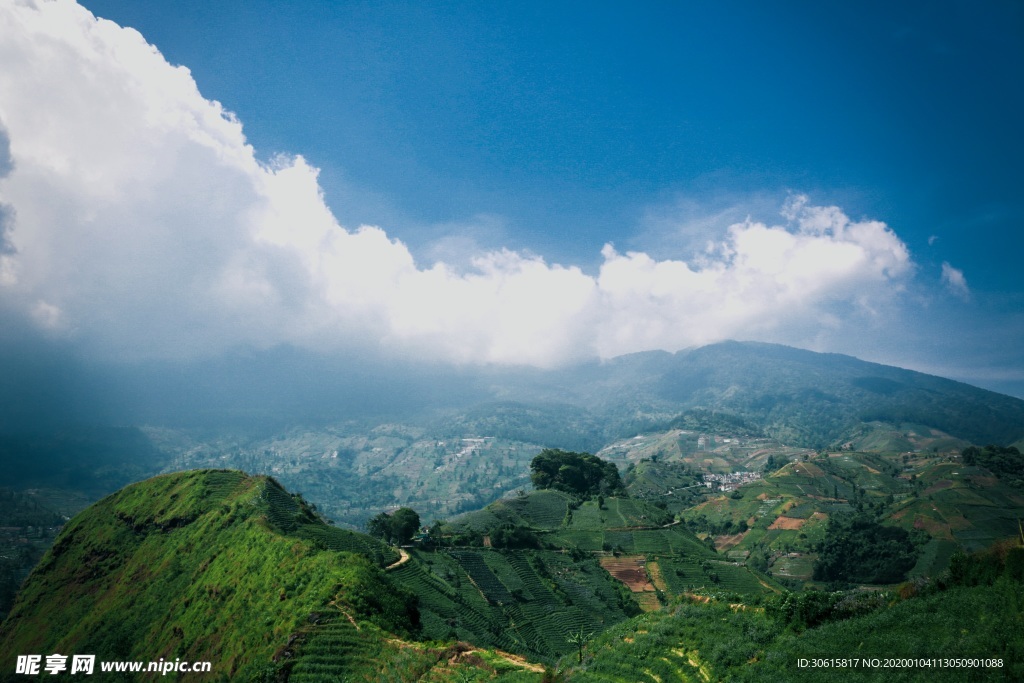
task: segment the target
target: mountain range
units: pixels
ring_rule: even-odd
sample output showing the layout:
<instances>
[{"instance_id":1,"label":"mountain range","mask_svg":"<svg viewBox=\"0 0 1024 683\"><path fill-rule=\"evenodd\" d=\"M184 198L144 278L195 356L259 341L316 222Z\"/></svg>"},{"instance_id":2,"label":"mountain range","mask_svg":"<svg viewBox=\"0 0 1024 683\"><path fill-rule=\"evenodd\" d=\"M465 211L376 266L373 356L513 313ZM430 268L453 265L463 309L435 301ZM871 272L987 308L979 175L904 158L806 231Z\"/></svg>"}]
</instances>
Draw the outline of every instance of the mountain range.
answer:
<instances>
[{"instance_id":1,"label":"mountain range","mask_svg":"<svg viewBox=\"0 0 1024 683\"><path fill-rule=\"evenodd\" d=\"M14 586L36 565L12 604L0 634L4 653L94 650L111 659L214 660L224 680L322 680L347 674L353 680L553 680L751 680L815 678L781 663L810 641L853 649L858 627L935 612L932 642L899 646L907 655L951 651L1024 661L1020 640L973 621L970 636L955 634L956 612L972 600L997 603L1003 619L1020 622L1019 559L1014 540L1024 513L1023 465L1024 401L922 373L776 345L728 342L676 353L644 353L559 369L369 367L314 370L316 359L288 351L171 372L154 368L120 383L111 407L149 381L136 406L107 423L18 430L1 420L0 461L9 476L0 492L4 586ZM531 489L530 462L544 447L594 453L620 470L626 491L596 498ZM893 583L864 587L877 575L821 571L830 552L848 553L887 534L902 548ZM401 552L360 532L370 518L401 506L416 510L429 534ZM652 643L662 662L639 672L618 661L658 629L694 645L674 650ZM715 632L747 657L735 661L708 639ZM170 391L172 410L154 408L161 390ZM268 376L262 370L283 356L289 361Z\"/></svg>"}]
</instances>

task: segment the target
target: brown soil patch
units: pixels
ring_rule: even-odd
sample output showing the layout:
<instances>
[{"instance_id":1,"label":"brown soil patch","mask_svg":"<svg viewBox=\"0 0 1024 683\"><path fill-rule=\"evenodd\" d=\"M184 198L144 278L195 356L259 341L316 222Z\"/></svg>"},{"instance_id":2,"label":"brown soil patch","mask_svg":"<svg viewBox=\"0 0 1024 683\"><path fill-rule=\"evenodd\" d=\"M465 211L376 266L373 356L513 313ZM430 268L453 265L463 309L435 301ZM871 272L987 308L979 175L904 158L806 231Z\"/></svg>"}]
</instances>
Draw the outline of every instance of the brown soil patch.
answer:
<instances>
[{"instance_id":1,"label":"brown soil patch","mask_svg":"<svg viewBox=\"0 0 1024 683\"><path fill-rule=\"evenodd\" d=\"M403 549L399 548L400 559L385 568L385 571L397 568L409 561L410 557L408 553Z\"/></svg>"},{"instance_id":2,"label":"brown soil patch","mask_svg":"<svg viewBox=\"0 0 1024 683\"><path fill-rule=\"evenodd\" d=\"M949 525L939 520L923 516L919 514L914 521L914 528L923 529L934 537L940 538L946 540L953 540L953 538Z\"/></svg>"},{"instance_id":3,"label":"brown soil patch","mask_svg":"<svg viewBox=\"0 0 1024 683\"><path fill-rule=\"evenodd\" d=\"M767 528L772 529L799 530L808 520L782 516L781 515Z\"/></svg>"},{"instance_id":4,"label":"brown soil patch","mask_svg":"<svg viewBox=\"0 0 1024 683\"><path fill-rule=\"evenodd\" d=\"M801 470L810 477L815 477L815 478L824 476L824 472L816 465L811 463L801 462L797 464L795 469Z\"/></svg>"},{"instance_id":5,"label":"brown soil patch","mask_svg":"<svg viewBox=\"0 0 1024 683\"><path fill-rule=\"evenodd\" d=\"M725 551L739 544L748 532L750 531L739 534L731 535L720 535L715 537L715 548L719 551Z\"/></svg>"},{"instance_id":6,"label":"brown soil patch","mask_svg":"<svg viewBox=\"0 0 1024 683\"><path fill-rule=\"evenodd\" d=\"M811 516L811 519L818 520L824 520L828 518L827 514L819 511L815 511Z\"/></svg>"},{"instance_id":7,"label":"brown soil patch","mask_svg":"<svg viewBox=\"0 0 1024 683\"><path fill-rule=\"evenodd\" d=\"M769 497L767 493L762 493L758 495L756 499L759 500L765 500Z\"/></svg>"},{"instance_id":8,"label":"brown soil patch","mask_svg":"<svg viewBox=\"0 0 1024 683\"><path fill-rule=\"evenodd\" d=\"M645 556L639 555L631 556L609 557L601 557L600 562L601 566L615 578L626 585L633 592L655 592L655 586L650 582L645 568L646 560Z\"/></svg>"},{"instance_id":9,"label":"brown soil patch","mask_svg":"<svg viewBox=\"0 0 1024 683\"><path fill-rule=\"evenodd\" d=\"M499 650L493 650L491 651L512 664L526 669L532 671L542 673L545 669L543 666L530 662L523 657L519 655L514 654Z\"/></svg>"}]
</instances>

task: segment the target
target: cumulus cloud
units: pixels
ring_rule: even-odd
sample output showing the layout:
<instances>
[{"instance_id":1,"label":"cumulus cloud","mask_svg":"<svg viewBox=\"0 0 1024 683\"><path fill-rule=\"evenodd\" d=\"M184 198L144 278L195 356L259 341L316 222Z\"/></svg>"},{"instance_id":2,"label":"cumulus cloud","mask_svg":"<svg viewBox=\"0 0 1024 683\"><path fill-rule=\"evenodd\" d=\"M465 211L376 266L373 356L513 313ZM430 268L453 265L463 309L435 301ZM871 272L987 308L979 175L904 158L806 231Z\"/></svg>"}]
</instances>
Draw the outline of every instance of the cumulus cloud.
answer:
<instances>
[{"instance_id":1,"label":"cumulus cloud","mask_svg":"<svg viewBox=\"0 0 1024 683\"><path fill-rule=\"evenodd\" d=\"M805 196L793 196L783 208L781 226L748 219L732 225L724 236L688 262L605 248L598 273L547 262L540 256L504 250L477 253L469 268L418 263L407 246L378 227L343 228L327 206L314 169L299 155L261 164L245 138L241 123L217 102L203 98L187 68L170 65L138 32L98 19L72 2L29 2L0 7L0 133L10 146L0 184L0 295L4 309L106 357L197 357L241 346L270 347L286 343L325 351L353 347L382 349L429 359L544 365L655 348L676 349L725 338L768 339L801 343L794 335L842 327L847 316L870 319L897 296L913 266L905 245L884 222L850 219L840 208L813 206Z\"/></svg>"},{"instance_id":2,"label":"cumulus cloud","mask_svg":"<svg viewBox=\"0 0 1024 683\"><path fill-rule=\"evenodd\" d=\"M943 262L942 267L941 280L948 290L960 298L967 300L970 296L970 290L962 270L956 268L947 262Z\"/></svg>"}]
</instances>

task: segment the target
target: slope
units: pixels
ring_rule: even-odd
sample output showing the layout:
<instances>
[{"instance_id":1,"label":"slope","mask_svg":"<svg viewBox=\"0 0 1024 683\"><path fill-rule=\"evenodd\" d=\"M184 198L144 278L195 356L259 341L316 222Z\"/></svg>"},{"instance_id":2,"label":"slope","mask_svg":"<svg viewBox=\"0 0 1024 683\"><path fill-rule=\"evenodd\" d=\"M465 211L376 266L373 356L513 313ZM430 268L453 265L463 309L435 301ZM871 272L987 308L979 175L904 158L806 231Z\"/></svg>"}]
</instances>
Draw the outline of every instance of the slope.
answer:
<instances>
[{"instance_id":1,"label":"slope","mask_svg":"<svg viewBox=\"0 0 1024 683\"><path fill-rule=\"evenodd\" d=\"M120 490L81 513L68 524L22 588L9 617L0 628L0 672L13 672L15 654L94 653L98 660L175 660L212 662L214 676L204 675L204 680L247 679L273 666L274 655L288 646L291 635L318 613L344 614L356 623L362 619L376 626L359 632L369 652L380 628L400 635L416 629L415 600L388 581L378 566L398 556L366 536L324 526L306 504L266 477L250 477L238 472L204 470L160 476ZM329 548L366 553L337 552Z\"/></svg>"}]
</instances>

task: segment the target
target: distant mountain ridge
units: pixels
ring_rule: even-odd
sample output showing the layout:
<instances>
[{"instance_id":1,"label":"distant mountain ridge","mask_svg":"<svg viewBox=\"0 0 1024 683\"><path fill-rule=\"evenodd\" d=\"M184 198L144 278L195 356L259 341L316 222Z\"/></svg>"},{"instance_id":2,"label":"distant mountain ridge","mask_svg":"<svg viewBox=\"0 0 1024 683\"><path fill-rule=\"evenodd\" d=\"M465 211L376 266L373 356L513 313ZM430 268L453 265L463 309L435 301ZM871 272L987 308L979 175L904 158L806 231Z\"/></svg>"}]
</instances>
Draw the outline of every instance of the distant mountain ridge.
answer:
<instances>
[{"instance_id":1,"label":"distant mountain ridge","mask_svg":"<svg viewBox=\"0 0 1024 683\"><path fill-rule=\"evenodd\" d=\"M441 517L479 508L525 485L529 460L545 447L594 453L624 439L679 430L698 435L770 439L773 449L850 447L880 452L911 452L919 448L908 433L946 435L926 446L952 452L968 445L1011 444L1024 440L1024 401L954 381L844 356L751 342L724 342L675 353L647 352L551 370L533 368L358 365L280 350L220 364L212 362L173 377L167 414L124 411L116 429L69 428L25 437L0 431L0 464L11 473L12 487L62 489L94 500L128 482L163 471L228 467L269 474L316 500L333 520L356 529L378 512L404 505ZM149 406L168 385L157 373L148 375Z\"/></svg>"},{"instance_id":2,"label":"distant mountain ridge","mask_svg":"<svg viewBox=\"0 0 1024 683\"><path fill-rule=\"evenodd\" d=\"M1009 444L1024 436L1024 401L962 383L910 370L868 362L842 354L820 353L775 344L727 341L675 353L645 352L543 373L527 372L520 378L505 378L504 397L528 403L540 401L567 404L586 409L608 430L619 430L618 437L646 422L655 427L680 413L700 409L730 414L759 427L767 435L794 445L823 448L842 439L849 430L864 422L911 423L927 425L971 442Z\"/></svg>"},{"instance_id":3,"label":"distant mountain ridge","mask_svg":"<svg viewBox=\"0 0 1024 683\"><path fill-rule=\"evenodd\" d=\"M501 366L449 366L375 357L323 355L288 347L246 352L186 364L154 363L128 367L84 367L77 373L31 366L0 385L0 435L49 435L105 425L144 425L268 436L295 425L314 427L350 421L432 424L444 418L467 427L490 424L489 405L508 415L510 405L529 405L532 416L516 415L525 433L544 433L533 425L554 407L571 405L571 430L595 442L588 447L597 448L631 430L655 428L689 410L700 409L732 414L756 425L767 434L796 445L827 446L862 421L911 422L930 426L972 442L1006 445L1024 437L1024 400L969 386L959 382L832 353L818 353L775 344L727 341L676 352L651 351L553 369Z\"/></svg>"}]
</instances>

